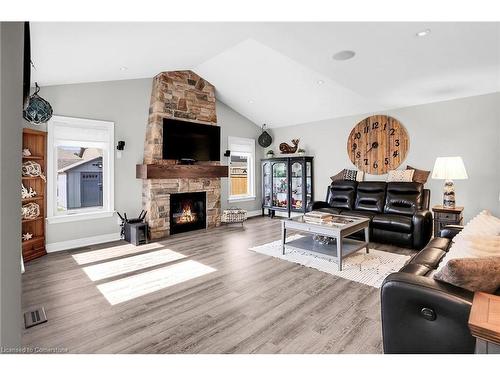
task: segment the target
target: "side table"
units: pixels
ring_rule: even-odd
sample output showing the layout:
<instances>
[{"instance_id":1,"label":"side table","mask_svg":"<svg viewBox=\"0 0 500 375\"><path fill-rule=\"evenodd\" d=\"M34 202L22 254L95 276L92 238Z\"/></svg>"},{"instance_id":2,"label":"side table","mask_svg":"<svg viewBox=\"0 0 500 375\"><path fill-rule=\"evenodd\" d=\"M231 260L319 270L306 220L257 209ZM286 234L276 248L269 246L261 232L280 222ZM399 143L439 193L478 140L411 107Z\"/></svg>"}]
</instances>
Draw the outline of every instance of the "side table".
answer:
<instances>
[{"instance_id":1,"label":"side table","mask_svg":"<svg viewBox=\"0 0 500 375\"><path fill-rule=\"evenodd\" d=\"M449 225L463 225L463 213L464 207L457 206L453 208L445 207L441 205L437 205L432 207L433 214L434 218L434 236L437 237L440 231L444 226Z\"/></svg>"},{"instance_id":2,"label":"side table","mask_svg":"<svg viewBox=\"0 0 500 375\"><path fill-rule=\"evenodd\" d=\"M476 354L500 354L500 296L490 294L481 292L475 292L468 323L471 333L476 339Z\"/></svg>"}]
</instances>

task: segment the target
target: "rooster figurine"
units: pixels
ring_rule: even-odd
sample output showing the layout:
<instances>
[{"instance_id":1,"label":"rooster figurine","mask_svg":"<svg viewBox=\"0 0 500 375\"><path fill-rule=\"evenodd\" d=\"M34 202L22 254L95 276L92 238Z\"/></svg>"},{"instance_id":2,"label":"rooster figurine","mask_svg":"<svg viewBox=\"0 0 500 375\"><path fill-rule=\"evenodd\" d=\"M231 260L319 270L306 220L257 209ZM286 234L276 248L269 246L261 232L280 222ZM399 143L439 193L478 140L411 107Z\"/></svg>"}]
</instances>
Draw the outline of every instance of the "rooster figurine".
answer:
<instances>
[{"instance_id":1,"label":"rooster figurine","mask_svg":"<svg viewBox=\"0 0 500 375\"><path fill-rule=\"evenodd\" d=\"M296 152L298 148L299 140L300 139L293 139L292 142L294 146L290 146L290 145L284 142L279 145L279 150L280 148L281 153L286 154L292 154Z\"/></svg>"}]
</instances>

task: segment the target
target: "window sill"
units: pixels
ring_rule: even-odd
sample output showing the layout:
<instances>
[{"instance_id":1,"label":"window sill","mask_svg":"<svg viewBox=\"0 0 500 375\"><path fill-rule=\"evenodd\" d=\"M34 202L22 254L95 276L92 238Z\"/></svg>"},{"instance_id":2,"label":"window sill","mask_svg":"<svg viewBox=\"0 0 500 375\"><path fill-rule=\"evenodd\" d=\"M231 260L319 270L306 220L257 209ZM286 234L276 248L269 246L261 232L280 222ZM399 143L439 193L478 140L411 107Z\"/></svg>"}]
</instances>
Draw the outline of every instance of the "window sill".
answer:
<instances>
[{"instance_id":1,"label":"window sill","mask_svg":"<svg viewBox=\"0 0 500 375\"><path fill-rule=\"evenodd\" d=\"M228 202L242 202L249 201L253 201L257 198L254 196L246 196L242 197L238 197L230 198L229 197Z\"/></svg>"},{"instance_id":2,"label":"window sill","mask_svg":"<svg viewBox=\"0 0 500 375\"><path fill-rule=\"evenodd\" d=\"M108 218L113 216L115 212L113 211L107 211L97 212L93 211L95 212L91 212L72 214L63 215L48 217L47 220L47 224L52 224L81 221L97 219L104 218Z\"/></svg>"}]
</instances>

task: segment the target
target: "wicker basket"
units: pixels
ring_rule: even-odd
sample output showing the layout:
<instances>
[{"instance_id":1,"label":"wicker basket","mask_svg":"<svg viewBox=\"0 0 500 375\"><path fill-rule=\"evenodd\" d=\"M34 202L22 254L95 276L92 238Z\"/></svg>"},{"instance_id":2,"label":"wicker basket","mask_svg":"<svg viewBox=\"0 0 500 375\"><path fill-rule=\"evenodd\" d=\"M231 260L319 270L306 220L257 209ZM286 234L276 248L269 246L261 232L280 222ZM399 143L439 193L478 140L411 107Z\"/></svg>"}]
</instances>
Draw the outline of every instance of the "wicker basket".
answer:
<instances>
[{"instance_id":1,"label":"wicker basket","mask_svg":"<svg viewBox=\"0 0 500 375\"><path fill-rule=\"evenodd\" d=\"M232 223L243 223L247 218L247 211L239 208L235 208L231 207L230 209L224 210L223 211L221 219L221 223L229 224Z\"/></svg>"}]
</instances>

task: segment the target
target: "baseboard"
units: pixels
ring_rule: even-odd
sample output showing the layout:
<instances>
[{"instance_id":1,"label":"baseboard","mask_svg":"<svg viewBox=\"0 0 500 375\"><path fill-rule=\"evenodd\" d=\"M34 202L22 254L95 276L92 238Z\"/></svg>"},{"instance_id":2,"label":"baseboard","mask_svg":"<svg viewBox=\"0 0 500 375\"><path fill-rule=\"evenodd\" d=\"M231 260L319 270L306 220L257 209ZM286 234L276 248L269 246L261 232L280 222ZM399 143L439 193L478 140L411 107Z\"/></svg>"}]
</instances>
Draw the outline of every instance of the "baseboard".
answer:
<instances>
[{"instance_id":1,"label":"baseboard","mask_svg":"<svg viewBox=\"0 0 500 375\"><path fill-rule=\"evenodd\" d=\"M120 239L120 233L112 233L108 234L83 238L46 244L46 249L47 253L49 253L77 248L87 246L103 243L109 242L116 241Z\"/></svg>"},{"instance_id":2,"label":"baseboard","mask_svg":"<svg viewBox=\"0 0 500 375\"><path fill-rule=\"evenodd\" d=\"M247 216L248 218L251 217L261 216L262 214L262 210L256 210L252 211L247 211Z\"/></svg>"}]
</instances>

